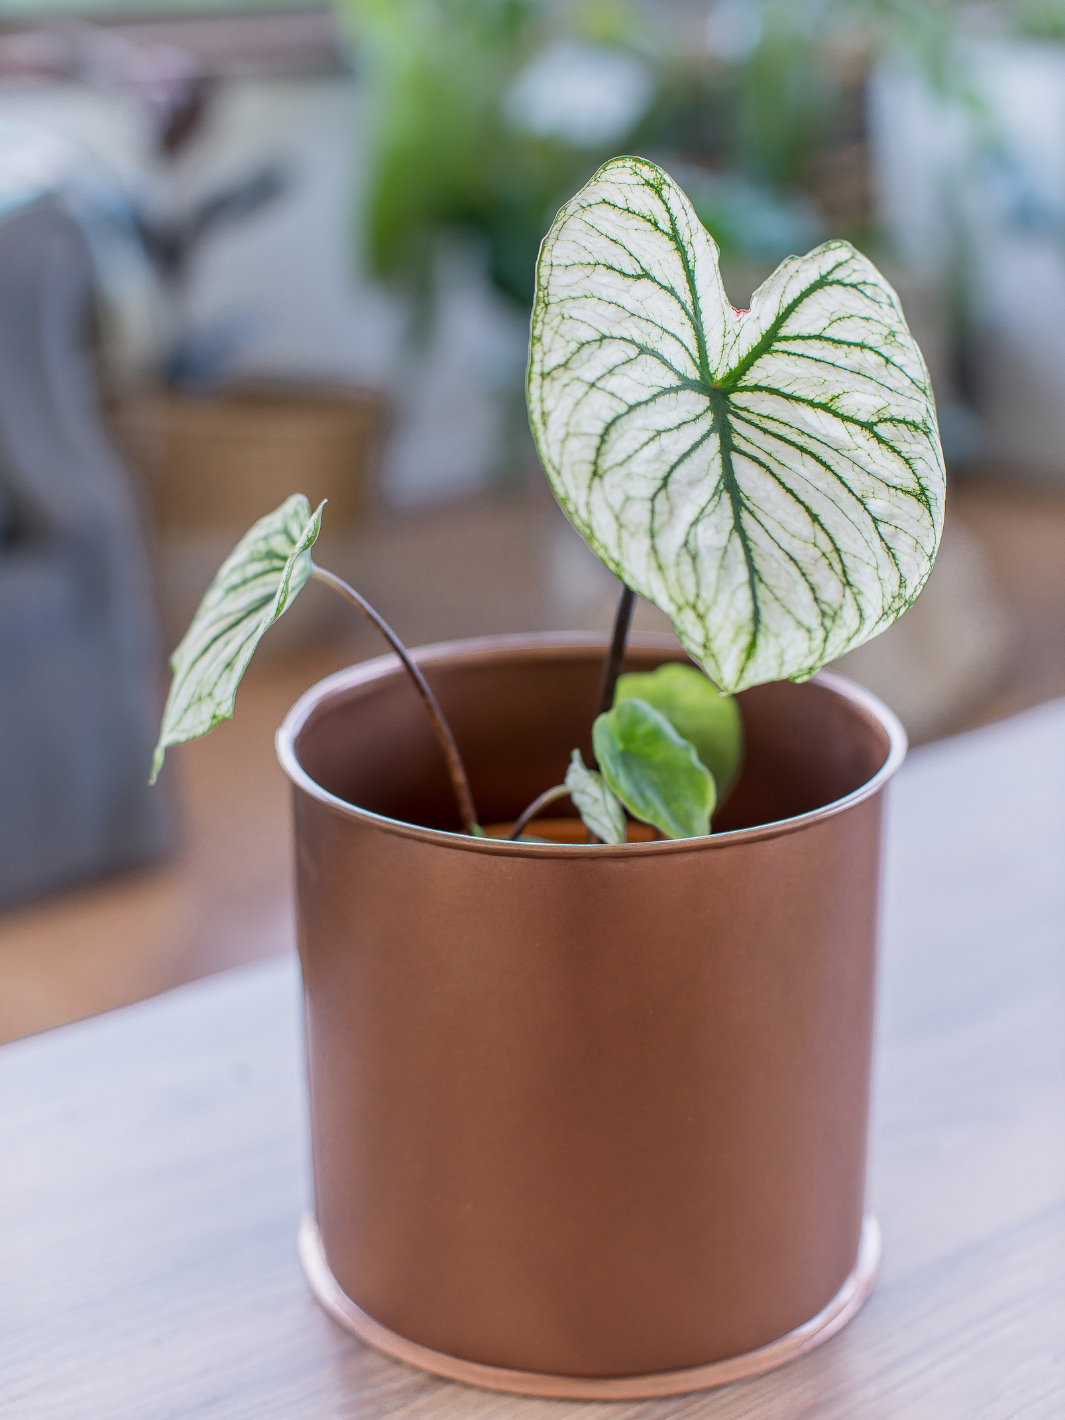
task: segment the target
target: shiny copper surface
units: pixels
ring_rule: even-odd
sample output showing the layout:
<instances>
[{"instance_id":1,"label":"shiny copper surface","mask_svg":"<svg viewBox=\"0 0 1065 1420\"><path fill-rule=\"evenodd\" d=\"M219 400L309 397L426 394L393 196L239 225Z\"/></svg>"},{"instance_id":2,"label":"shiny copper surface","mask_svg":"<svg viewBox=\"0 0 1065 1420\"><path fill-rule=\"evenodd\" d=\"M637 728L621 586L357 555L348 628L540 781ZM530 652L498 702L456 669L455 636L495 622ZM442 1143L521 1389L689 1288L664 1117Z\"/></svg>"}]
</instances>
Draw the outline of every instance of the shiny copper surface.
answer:
<instances>
[{"instance_id":1,"label":"shiny copper surface","mask_svg":"<svg viewBox=\"0 0 1065 1420\"><path fill-rule=\"evenodd\" d=\"M294 781L316 1214L328 1267L343 1293L380 1326L428 1349L491 1367L577 1377L619 1377L699 1367L767 1345L809 1322L837 1295L856 1264L862 1226L883 787L905 752L901 728L872 697L834 676L744 692L748 763L710 838L607 846L512 843L457 835L445 769L418 698L388 656L331 677L301 699L278 734L280 758ZM601 637L515 637L429 648L418 655L464 753L482 822L505 823L563 773L574 745L586 752L605 643ZM626 666L645 670L682 652L636 637Z\"/></svg>"},{"instance_id":2,"label":"shiny copper surface","mask_svg":"<svg viewBox=\"0 0 1065 1420\"><path fill-rule=\"evenodd\" d=\"M802 1356L832 1338L859 1310L872 1291L879 1262L881 1243L879 1225L870 1215L864 1221L857 1262L838 1292L814 1318L765 1346L703 1366L624 1377L573 1377L487 1366L431 1350L386 1329L355 1305L339 1286L328 1267L314 1217L305 1215L299 1228L298 1247L305 1275L319 1303L340 1325L370 1346L396 1359L450 1380L508 1393L545 1398L585 1400L620 1400L661 1398L724 1385L766 1373Z\"/></svg>"}]
</instances>

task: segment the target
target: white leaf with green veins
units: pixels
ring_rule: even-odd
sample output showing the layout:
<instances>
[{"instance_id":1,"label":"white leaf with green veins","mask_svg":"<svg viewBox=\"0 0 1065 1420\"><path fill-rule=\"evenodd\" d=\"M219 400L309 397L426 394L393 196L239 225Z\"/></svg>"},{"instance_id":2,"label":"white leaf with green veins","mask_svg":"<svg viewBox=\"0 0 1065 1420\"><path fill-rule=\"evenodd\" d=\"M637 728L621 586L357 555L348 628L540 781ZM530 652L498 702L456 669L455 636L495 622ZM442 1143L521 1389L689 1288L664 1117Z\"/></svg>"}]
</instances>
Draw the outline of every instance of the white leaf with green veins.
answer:
<instances>
[{"instance_id":1,"label":"white leaf with green veins","mask_svg":"<svg viewBox=\"0 0 1065 1420\"><path fill-rule=\"evenodd\" d=\"M681 190L653 163L629 157L612 160L560 211L540 250L528 377L529 418L548 479L572 522L615 575L668 613L683 644L716 684L729 692L776 678L806 679L826 662L886 629L916 598L930 571L943 524L944 470L928 373L891 287L867 259L839 240L785 261L753 295L750 312L736 312L724 293L714 243Z\"/></svg>"},{"instance_id":2,"label":"white leaf with green veins","mask_svg":"<svg viewBox=\"0 0 1065 1420\"><path fill-rule=\"evenodd\" d=\"M626 842L626 820L622 806L602 776L584 765L580 751L575 749L565 776L565 784L584 824L604 843L618 844Z\"/></svg>"},{"instance_id":3,"label":"white leaf with green veins","mask_svg":"<svg viewBox=\"0 0 1065 1420\"><path fill-rule=\"evenodd\" d=\"M187 632L171 658L173 676L152 765L151 782L158 776L167 746L200 737L233 714L237 688L263 633L287 610L311 573L310 549L319 534L324 503L312 514L307 497L293 494L281 506L255 523L226 559L204 597Z\"/></svg>"}]
</instances>

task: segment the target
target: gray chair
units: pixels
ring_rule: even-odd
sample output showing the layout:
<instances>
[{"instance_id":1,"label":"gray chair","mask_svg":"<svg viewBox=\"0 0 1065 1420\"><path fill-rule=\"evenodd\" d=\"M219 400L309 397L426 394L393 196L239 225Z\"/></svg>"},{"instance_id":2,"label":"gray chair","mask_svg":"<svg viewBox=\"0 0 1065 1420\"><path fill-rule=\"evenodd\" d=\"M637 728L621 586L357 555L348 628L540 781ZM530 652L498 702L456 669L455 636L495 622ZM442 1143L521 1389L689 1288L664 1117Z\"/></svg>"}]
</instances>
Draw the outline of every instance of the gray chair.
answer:
<instances>
[{"instance_id":1,"label":"gray chair","mask_svg":"<svg viewBox=\"0 0 1065 1420\"><path fill-rule=\"evenodd\" d=\"M46 198L0 222L0 904L12 903L68 884L157 859L171 844L171 817L166 797L146 785L162 696L164 659L143 518L133 485L105 433L87 347L94 272L85 236L59 202Z\"/></svg>"}]
</instances>

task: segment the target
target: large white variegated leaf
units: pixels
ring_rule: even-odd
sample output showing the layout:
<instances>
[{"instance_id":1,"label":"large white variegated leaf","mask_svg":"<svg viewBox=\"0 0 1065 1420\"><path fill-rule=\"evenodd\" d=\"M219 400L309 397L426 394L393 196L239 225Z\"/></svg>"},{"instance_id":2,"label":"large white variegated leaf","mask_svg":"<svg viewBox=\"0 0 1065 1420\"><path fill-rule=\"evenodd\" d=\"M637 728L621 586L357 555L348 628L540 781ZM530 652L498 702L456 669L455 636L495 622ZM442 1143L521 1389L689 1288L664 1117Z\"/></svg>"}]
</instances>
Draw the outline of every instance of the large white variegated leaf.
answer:
<instances>
[{"instance_id":1,"label":"large white variegated leaf","mask_svg":"<svg viewBox=\"0 0 1065 1420\"><path fill-rule=\"evenodd\" d=\"M559 213L543 245L538 265L528 378L530 419L545 471L567 515L611 571L670 615L682 643L719 686L730 691L773 679L805 679L826 662L884 630L913 602L931 569L942 526L944 470L928 373L893 290L870 262L843 241L828 242L802 258L788 258L754 295L749 313L735 311L724 294L715 245L680 189L652 162L626 156L609 162Z\"/></svg>"},{"instance_id":2,"label":"large white variegated leaf","mask_svg":"<svg viewBox=\"0 0 1065 1420\"><path fill-rule=\"evenodd\" d=\"M311 573L310 549L319 534L324 503L312 514L307 497L293 494L281 506L255 523L226 559L203 598L188 631L171 658L173 676L152 765L151 782L156 781L167 746L200 737L233 714L237 689L263 633L287 610Z\"/></svg>"}]
</instances>

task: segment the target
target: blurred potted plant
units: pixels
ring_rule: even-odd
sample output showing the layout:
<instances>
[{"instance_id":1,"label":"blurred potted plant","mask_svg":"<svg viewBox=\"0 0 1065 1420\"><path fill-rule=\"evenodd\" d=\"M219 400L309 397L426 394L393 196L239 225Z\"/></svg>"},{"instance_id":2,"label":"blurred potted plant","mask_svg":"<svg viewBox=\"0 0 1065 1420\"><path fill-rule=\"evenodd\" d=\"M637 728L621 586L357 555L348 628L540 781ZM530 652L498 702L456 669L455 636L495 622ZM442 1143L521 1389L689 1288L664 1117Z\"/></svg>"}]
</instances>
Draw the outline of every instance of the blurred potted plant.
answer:
<instances>
[{"instance_id":1,"label":"blurred potted plant","mask_svg":"<svg viewBox=\"0 0 1065 1420\"><path fill-rule=\"evenodd\" d=\"M927 372L890 286L849 244L834 241L782 264L742 313L727 302L713 244L683 192L647 160L615 158L561 209L539 255L528 372L529 419L549 482L571 521L624 584L613 637L507 637L409 652L359 593L310 559L323 515L298 494L251 530L226 561L178 650L156 758L232 715L238 682L260 638L311 577L337 589L376 623L397 653L332 676L298 701L278 735L279 757L294 782L316 1209L300 1233L303 1263L318 1298L343 1325L386 1352L455 1379L526 1394L608 1399L677 1393L764 1371L828 1339L863 1302L877 1269L877 1225L863 1213L881 791L905 753L901 728L874 698L818 667L890 625L915 598L929 573L942 526L943 468ZM635 593L650 597L672 617L680 642L626 639Z\"/></svg>"},{"instance_id":2,"label":"blurred potted plant","mask_svg":"<svg viewBox=\"0 0 1065 1420\"><path fill-rule=\"evenodd\" d=\"M360 206L368 268L401 295L409 312L406 382L398 391L399 427L389 449L389 486L399 502L468 490L510 475L530 457L520 394L536 252L558 206L610 155L629 140L654 101L657 77L628 6L609 0L560 5L522 0L339 0L338 12L350 31L359 73L370 90L368 176Z\"/></svg>"},{"instance_id":3,"label":"blurred potted plant","mask_svg":"<svg viewBox=\"0 0 1065 1420\"><path fill-rule=\"evenodd\" d=\"M155 368L128 388L118 389L112 401L112 425L121 444L147 479L157 526L164 531L238 530L285 495L293 467L299 467L313 492L335 505L339 527L365 515L371 473L385 424L384 400L370 392L286 382L235 381L232 375L246 340L250 317L236 315L207 329L198 328L191 314L191 288L198 262L216 237L262 213L291 187L293 177L281 162L271 163L190 203L179 178L182 161L205 131L216 86L193 55L170 45L138 44L88 25L72 31L68 68L96 86L117 87L132 95L148 113L155 172L128 198L121 216L156 278Z\"/></svg>"}]
</instances>

